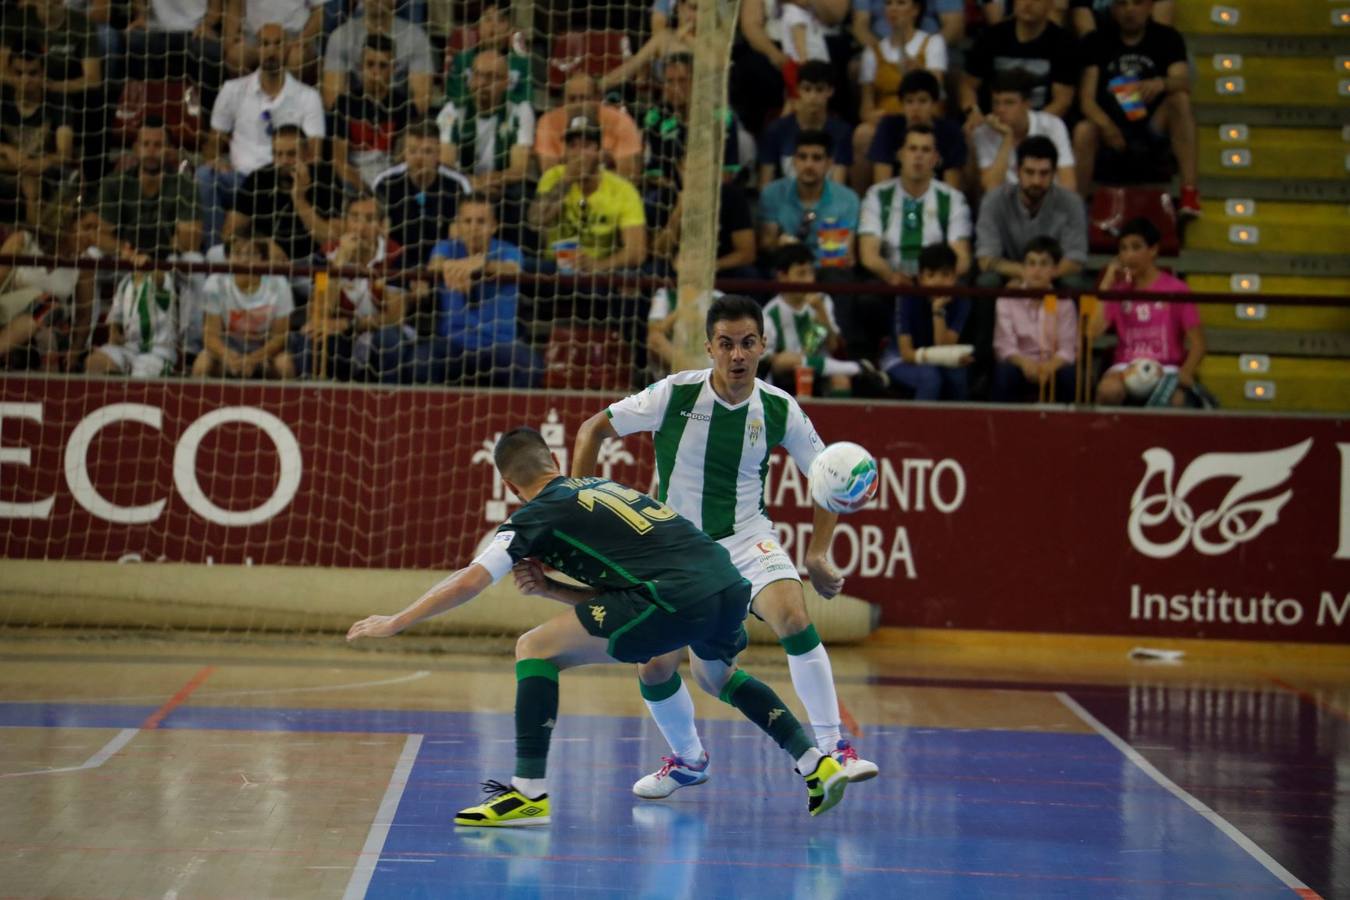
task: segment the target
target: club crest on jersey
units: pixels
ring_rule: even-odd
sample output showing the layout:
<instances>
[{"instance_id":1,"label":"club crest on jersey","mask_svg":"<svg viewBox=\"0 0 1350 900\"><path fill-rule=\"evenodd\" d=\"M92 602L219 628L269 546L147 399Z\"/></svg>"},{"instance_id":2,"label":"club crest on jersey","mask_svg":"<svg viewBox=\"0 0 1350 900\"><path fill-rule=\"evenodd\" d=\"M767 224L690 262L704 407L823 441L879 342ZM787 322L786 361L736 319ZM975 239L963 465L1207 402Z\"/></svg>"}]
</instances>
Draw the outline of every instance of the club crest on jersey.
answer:
<instances>
[{"instance_id":1,"label":"club crest on jersey","mask_svg":"<svg viewBox=\"0 0 1350 900\"><path fill-rule=\"evenodd\" d=\"M763 420L757 419L749 423L748 427L749 443L752 448L755 446L763 430Z\"/></svg>"}]
</instances>

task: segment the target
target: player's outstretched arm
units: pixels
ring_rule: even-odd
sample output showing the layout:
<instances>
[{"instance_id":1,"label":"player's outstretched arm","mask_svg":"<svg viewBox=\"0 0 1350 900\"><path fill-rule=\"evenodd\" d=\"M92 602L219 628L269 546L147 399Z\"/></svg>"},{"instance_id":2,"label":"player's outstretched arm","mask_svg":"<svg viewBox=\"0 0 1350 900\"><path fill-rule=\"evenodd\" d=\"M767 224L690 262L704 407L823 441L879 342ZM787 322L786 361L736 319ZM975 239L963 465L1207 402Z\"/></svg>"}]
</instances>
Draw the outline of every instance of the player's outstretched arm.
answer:
<instances>
[{"instance_id":1,"label":"player's outstretched arm","mask_svg":"<svg viewBox=\"0 0 1350 900\"><path fill-rule=\"evenodd\" d=\"M571 472L571 477L587 477L595 475L601 446L605 439L619 436L610 419L607 410L602 410L584 422L578 431L573 450Z\"/></svg>"},{"instance_id":2,"label":"player's outstretched arm","mask_svg":"<svg viewBox=\"0 0 1350 900\"><path fill-rule=\"evenodd\" d=\"M493 579L490 573L481 565L474 563L457 571L431 588L416 601L401 612L391 616L373 615L357 622L350 628L346 638L349 642L361 637L387 637L395 635L418 622L450 610L468 601L491 585Z\"/></svg>"},{"instance_id":3,"label":"player's outstretched arm","mask_svg":"<svg viewBox=\"0 0 1350 900\"><path fill-rule=\"evenodd\" d=\"M830 599L843 589L844 577L831 563L828 556L838 518L837 514L831 512L818 505L814 505L813 526L812 537L806 553L805 564L811 583L823 599Z\"/></svg>"}]
</instances>

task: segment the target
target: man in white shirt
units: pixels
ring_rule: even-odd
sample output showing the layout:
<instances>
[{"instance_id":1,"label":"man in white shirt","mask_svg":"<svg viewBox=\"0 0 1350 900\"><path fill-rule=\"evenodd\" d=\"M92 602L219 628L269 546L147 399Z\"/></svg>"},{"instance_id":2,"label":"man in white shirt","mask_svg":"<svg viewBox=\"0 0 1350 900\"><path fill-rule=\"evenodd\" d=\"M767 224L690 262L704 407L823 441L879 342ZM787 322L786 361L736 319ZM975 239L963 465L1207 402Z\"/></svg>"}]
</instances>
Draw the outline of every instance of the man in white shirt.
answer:
<instances>
[{"instance_id":1,"label":"man in white shirt","mask_svg":"<svg viewBox=\"0 0 1350 900\"><path fill-rule=\"evenodd\" d=\"M394 15L395 0L365 0L365 15L352 18L334 30L328 39L324 58L322 90L325 107L331 109L353 79L359 79L362 54L368 34L382 34L392 38L395 48L395 85L406 89L418 114L425 115L430 110L433 68L431 44L425 32L419 27Z\"/></svg>"},{"instance_id":2,"label":"man in white shirt","mask_svg":"<svg viewBox=\"0 0 1350 900\"><path fill-rule=\"evenodd\" d=\"M309 140L312 158L319 158L325 130L323 104L318 92L288 74L284 68L285 35L280 24L272 23L261 28L259 35L259 69L254 74L226 82L212 111L211 126L203 154L204 163L196 170L207 248L217 243L224 221L225 211L232 203L234 193L247 175L272 161L272 135L278 127L287 124L299 125Z\"/></svg>"},{"instance_id":3,"label":"man in white shirt","mask_svg":"<svg viewBox=\"0 0 1350 900\"><path fill-rule=\"evenodd\" d=\"M1057 183L1071 190L1076 189L1075 162L1067 128L1060 118L1051 113L1031 109L1031 98L1035 85L1034 80L1021 69L1010 69L997 74L991 82L991 112L973 132L972 140L980 170L983 190L989 191L1004 183L1017 183L1016 147L1027 137L1044 136L1053 142L1058 152Z\"/></svg>"}]
</instances>

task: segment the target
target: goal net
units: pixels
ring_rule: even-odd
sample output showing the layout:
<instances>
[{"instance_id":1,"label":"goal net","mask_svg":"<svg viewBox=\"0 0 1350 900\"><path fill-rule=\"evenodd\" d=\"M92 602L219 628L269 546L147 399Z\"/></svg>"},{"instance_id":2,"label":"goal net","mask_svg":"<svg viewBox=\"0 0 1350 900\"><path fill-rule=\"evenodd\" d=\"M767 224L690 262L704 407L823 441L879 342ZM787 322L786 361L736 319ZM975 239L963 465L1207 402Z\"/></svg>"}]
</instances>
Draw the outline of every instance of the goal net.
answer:
<instances>
[{"instance_id":1,"label":"goal net","mask_svg":"<svg viewBox=\"0 0 1350 900\"><path fill-rule=\"evenodd\" d=\"M713 285L720 181L737 175L723 151L741 136L724 98L736 2L681 3L661 22L638 0L584 6L365 0L355 12L309 1L282 6L247 0L219 20L150 0L144 20L51 2L3 7L1 64L9 85L0 112L0 517L4 522L0 625L309 632L343 629L355 616L396 609L465 560L518 503L493 472L490 449L500 432L523 423L539 428L565 465L579 423L608 403L672 369L702 364L699 301ZM549 613L506 586L442 624L458 630L510 635ZM645 488L653 479L650 443L633 439L605 445L602 473ZM870 607L838 604L826 616L855 638L871 629Z\"/></svg>"}]
</instances>

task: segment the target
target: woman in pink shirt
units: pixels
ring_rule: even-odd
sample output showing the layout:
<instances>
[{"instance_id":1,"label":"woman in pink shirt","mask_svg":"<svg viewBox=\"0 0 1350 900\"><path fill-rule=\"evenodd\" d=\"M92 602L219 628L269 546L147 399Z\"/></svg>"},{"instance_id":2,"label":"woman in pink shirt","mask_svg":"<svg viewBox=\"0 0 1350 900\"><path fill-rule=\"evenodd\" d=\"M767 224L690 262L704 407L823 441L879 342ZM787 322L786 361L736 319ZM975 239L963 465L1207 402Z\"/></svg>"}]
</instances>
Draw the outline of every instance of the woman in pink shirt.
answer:
<instances>
[{"instance_id":1,"label":"woman in pink shirt","mask_svg":"<svg viewBox=\"0 0 1350 900\"><path fill-rule=\"evenodd\" d=\"M1186 405L1186 390L1195 385L1197 371L1207 349L1197 307L1194 303L1135 300L1103 303L1093 323L1093 332L1096 336L1112 326L1119 340L1114 361L1098 385L1097 400L1099 404L1116 405L1124 403L1127 395L1124 378L1125 370L1136 360L1151 359L1162 365L1165 373L1176 375L1178 387L1169 401L1175 406ZM1138 218L1126 223L1121 232L1118 255L1102 274L1101 287L1106 290L1152 292L1189 292L1186 283L1156 267L1160 238L1159 230L1146 218Z\"/></svg>"}]
</instances>

